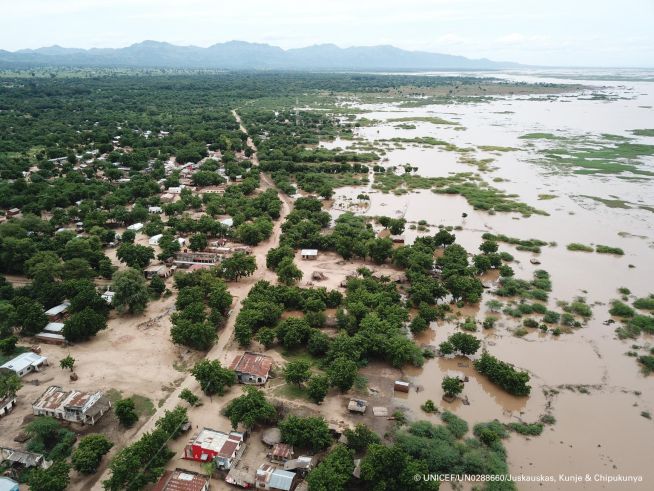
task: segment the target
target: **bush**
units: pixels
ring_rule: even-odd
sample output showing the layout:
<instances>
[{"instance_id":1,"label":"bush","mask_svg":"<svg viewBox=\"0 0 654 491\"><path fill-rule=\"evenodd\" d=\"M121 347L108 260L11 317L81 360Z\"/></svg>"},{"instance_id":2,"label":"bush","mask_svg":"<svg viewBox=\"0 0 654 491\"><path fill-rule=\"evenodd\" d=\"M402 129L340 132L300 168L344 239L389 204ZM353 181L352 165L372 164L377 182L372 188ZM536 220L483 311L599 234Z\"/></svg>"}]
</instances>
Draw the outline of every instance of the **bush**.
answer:
<instances>
[{"instance_id":1,"label":"bush","mask_svg":"<svg viewBox=\"0 0 654 491\"><path fill-rule=\"evenodd\" d=\"M120 422L122 426L129 428L135 424L138 419L138 415L135 410L135 404L132 398L125 398L117 401L114 407L114 411Z\"/></svg>"},{"instance_id":2,"label":"bush","mask_svg":"<svg viewBox=\"0 0 654 491\"><path fill-rule=\"evenodd\" d=\"M635 317L635 310L626 304L618 300L614 300L610 309L609 312L612 316L627 318Z\"/></svg>"},{"instance_id":3,"label":"bush","mask_svg":"<svg viewBox=\"0 0 654 491\"><path fill-rule=\"evenodd\" d=\"M487 376L493 383L495 383L511 394L519 396L525 396L529 395L531 388L529 384L530 377L527 372L517 370L512 366L498 359L486 352L483 352L480 358L474 362L475 369L480 373Z\"/></svg>"},{"instance_id":4,"label":"bush","mask_svg":"<svg viewBox=\"0 0 654 491\"><path fill-rule=\"evenodd\" d=\"M462 438L466 434L468 430L468 426L467 422L448 411L441 414L441 418L445 423L447 427L453 435L457 438Z\"/></svg>"},{"instance_id":5,"label":"bush","mask_svg":"<svg viewBox=\"0 0 654 491\"><path fill-rule=\"evenodd\" d=\"M95 473L103 456L113 447L113 443L107 439L104 435L96 434L90 434L85 436L81 439L77 449L73 452L71 462L74 469L84 474L91 474Z\"/></svg>"},{"instance_id":6,"label":"bush","mask_svg":"<svg viewBox=\"0 0 654 491\"><path fill-rule=\"evenodd\" d=\"M645 310L654 310L654 296L648 296L650 297L642 298L638 298L635 302L634 300L633 306L638 309Z\"/></svg>"},{"instance_id":7,"label":"bush","mask_svg":"<svg viewBox=\"0 0 654 491\"><path fill-rule=\"evenodd\" d=\"M507 425L510 429L524 435L537 436L541 434L543 429L543 423L532 423L512 422Z\"/></svg>"},{"instance_id":8,"label":"bush","mask_svg":"<svg viewBox=\"0 0 654 491\"><path fill-rule=\"evenodd\" d=\"M296 447L313 451L319 451L331 446L332 440L325 418L320 417L304 417L306 418L290 415L283 420L278 425L281 432L282 441Z\"/></svg>"}]
</instances>

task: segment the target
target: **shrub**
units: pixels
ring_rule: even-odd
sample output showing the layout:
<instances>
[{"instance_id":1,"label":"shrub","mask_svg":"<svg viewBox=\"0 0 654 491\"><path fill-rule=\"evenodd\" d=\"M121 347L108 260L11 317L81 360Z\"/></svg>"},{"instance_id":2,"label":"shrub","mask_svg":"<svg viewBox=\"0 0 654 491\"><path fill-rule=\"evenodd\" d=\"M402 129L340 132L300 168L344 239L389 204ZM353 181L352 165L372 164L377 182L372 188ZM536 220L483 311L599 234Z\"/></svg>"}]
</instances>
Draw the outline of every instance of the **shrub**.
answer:
<instances>
[{"instance_id":1,"label":"shrub","mask_svg":"<svg viewBox=\"0 0 654 491\"><path fill-rule=\"evenodd\" d=\"M480 358L474 362L475 369L482 374L487 376L490 380L498 385L511 394L519 396L524 396L529 395L531 388L529 384L530 377L527 372L516 370L513 366L498 359L486 352L483 352Z\"/></svg>"},{"instance_id":2,"label":"shrub","mask_svg":"<svg viewBox=\"0 0 654 491\"><path fill-rule=\"evenodd\" d=\"M85 436L81 439L77 449L73 452L71 462L74 469L84 474L91 474L95 473L103 456L113 447L113 443L107 439L104 435L96 434L90 434Z\"/></svg>"},{"instance_id":3,"label":"shrub","mask_svg":"<svg viewBox=\"0 0 654 491\"><path fill-rule=\"evenodd\" d=\"M635 310L626 304L618 300L614 300L610 309L609 312L612 316L627 318L635 317Z\"/></svg>"}]
</instances>

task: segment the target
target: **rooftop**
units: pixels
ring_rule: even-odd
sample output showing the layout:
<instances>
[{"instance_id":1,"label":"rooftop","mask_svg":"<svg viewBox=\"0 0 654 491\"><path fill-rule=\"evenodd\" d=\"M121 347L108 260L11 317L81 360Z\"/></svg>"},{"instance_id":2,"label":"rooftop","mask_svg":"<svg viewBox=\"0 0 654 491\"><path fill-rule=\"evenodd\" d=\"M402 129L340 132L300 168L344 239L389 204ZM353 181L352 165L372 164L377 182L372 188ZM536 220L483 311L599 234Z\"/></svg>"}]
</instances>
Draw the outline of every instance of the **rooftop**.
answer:
<instances>
[{"instance_id":1,"label":"rooftop","mask_svg":"<svg viewBox=\"0 0 654 491\"><path fill-rule=\"evenodd\" d=\"M272 452L272 458L279 460L287 460L291 458L294 452L293 446L285 443L278 443L273 446Z\"/></svg>"},{"instance_id":2,"label":"rooftop","mask_svg":"<svg viewBox=\"0 0 654 491\"><path fill-rule=\"evenodd\" d=\"M153 489L153 491L202 491L204 487L209 482L206 476L187 470L178 468L173 471L166 471Z\"/></svg>"},{"instance_id":3,"label":"rooftop","mask_svg":"<svg viewBox=\"0 0 654 491\"><path fill-rule=\"evenodd\" d=\"M33 404L33 408L52 411L57 410L63 407L80 408L84 407L94 396L102 396L102 392L90 393L82 392L75 389L68 391L59 386L50 386Z\"/></svg>"},{"instance_id":4,"label":"rooftop","mask_svg":"<svg viewBox=\"0 0 654 491\"><path fill-rule=\"evenodd\" d=\"M58 315L66 311L70 305L70 303L66 301L61 304L51 308L45 312L46 315L51 316Z\"/></svg>"},{"instance_id":5,"label":"rooftop","mask_svg":"<svg viewBox=\"0 0 654 491\"><path fill-rule=\"evenodd\" d=\"M241 355L237 355L233 360L229 368L238 372L251 374L257 376L263 377L267 376L272 366L272 358L262 354L250 352L246 352Z\"/></svg>"},{"instance_id":6,"label":"rooftop","mask_svg":"<svg viewBox=\"0 0 654 491\"><path fill-rule=\"evenodd\" d=\"M35 365L39 365L47 361L47 358L30 351L30 352L21 353L21 354L10 360L1 366L0 368L4 369L8 369L16 372L20 372L29 367Z\"/></svg>"},{"instance_id":7,"label":"rooftop","mask_svg":"<svg viewBox=\"0 0 654 491\"><path fill-rule=\"evenodd\" d=\"M62 332L64 328L64 323L56 322L49 322L42 331L53 333L57 333L58 334Z\"/></svg>"},{"instance_id":8,"label":"rooftop","mask_svg":"<svg viewBox=\"0 0 654 491\"><path fill-rule=\"evenodd\" d=\"M317 256L318 254L318 250L316 249L302 249L301 251L301 255L304 256Z\"/></svg>"},{"instance_id":9,"label":"rooftop","mask_svg":"<svg viewBox=\"0 0 654 491\"><path fill-rule=\"evenodd\" d=\"M197 445L204 449L210 450L224 457L231 457L236 449L239 443L244 440L244 434L237 432L226 433L207 428L204 428L192 442L193 445Z\"/></svg>"}]
</instances>

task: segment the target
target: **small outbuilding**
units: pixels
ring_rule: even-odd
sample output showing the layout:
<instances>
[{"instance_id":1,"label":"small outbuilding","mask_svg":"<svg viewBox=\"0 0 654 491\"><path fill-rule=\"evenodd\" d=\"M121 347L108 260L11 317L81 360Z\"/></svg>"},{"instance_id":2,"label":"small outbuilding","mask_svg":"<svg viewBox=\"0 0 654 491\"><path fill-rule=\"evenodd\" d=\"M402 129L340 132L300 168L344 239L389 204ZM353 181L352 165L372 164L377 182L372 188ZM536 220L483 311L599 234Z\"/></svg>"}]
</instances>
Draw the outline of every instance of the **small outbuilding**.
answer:
<instances>
[{"instance_id":1,"label":"small outbuilding","mask_svg":"<svg viewBox=\"0 0 654 491\"><path fill-rule=\"evenodd\" d=\"M313 260L317 259L318 255L318 250L316 249L302 249L301 251L301 255L302 259L309 260Z\"/></svg>"},{"instance_id":2,"label":"small outbuilding","mask_svg":"<svg viewBox=\"0 0 654 491\"><path fill-rule=\"evenodd\" d=\"M348 410L351 412L355 413L364 414L367 408L367 401L359 399L350 399L348 406Z\"/></svg>"},{"instance_id":3,"label":"small outbuilding","mask_svg":"<svg viewBox=\"0 0 654 491\"><path fill-rule=\"evenodd\" d=\"M161 278L167 278L170 274L169 268L164 264L160 264L158 265L153 265L149 266L144 270L144 274L147 279L150 279L158 275Z\"/></svg>"},{"instance_id":4,"label":"small outbuilding","mask_svg":"<svg viewBox=\"0 0 654 491\"><path fill-rule=\"evenodd\" d=\"M31 372L39 372L47 363L47 358L36 353L30 351L21 354L10 360L1 366L0 365L0 370L8 370L13 372L20 377L22 377Z\"/></svg>"},{"instance_id":5,"label":"small outbuilding","mask_svg":"<svg viewBox=\"0 0 654 491\"><path fill-rule=\"evenodd\" d=\"M9 395L0 400L0 418L8 414L12 411L16 404L16 395Z\"/></svg>"},{"instance_id":6,"label":"small outbuilding","mask_svg":"<svg viewBox=\"0 0 654 491\"><path fill-rule=\"evenodd\" d=\"M159 242L163 236L163 234L158 234L149 238L149 245L158 245L159 243Z\"/></svg>"},{"instance_id":7,"label":"small outbuilding","mask_svg":"<svg viewBox=\"0 0 654 491\"><path fill-rule=\"evenodd\" d=\"M269 446L273 446L281 442L281 432L278 428L274 427L268 429L263 432L261 438L264 443Z\"/></svg>"},{"instance_id":8,"label":"small outbuilding","mask_svg":"<svg viewBox=\"0 0 654 491\"><path fill-rule=\"evenodd\" d=\"M293 446L285 443L278 443L274 445L270 454L270 461L278 463L285 463L293 457L294 451Z\"/></svg>"},{"instance_id":9,"label":"small outbuilding","mask_svg":"<svg viewBox=\"0 0 654 491\"><path fill-rule=\"evenodd\" d=\"M398 380L397 379L394 383L394 390L398 392L403 392L407 393L409 392L410 384L409 382Z\"/></svg>"},{"instance_id":10,"label":"small outbuilding","mask_svg":"<svg viewBox=\"0 0 654 491\"><path fill-rule=\"evenodd\" d=\"M138 222L128 226L126 230L130 230L136 232L140 231L144 227L143 223Z\"/></svg>"},{"instance_id":11,"label":"small outbuilding","mask_svg":"<svg viewBox=\"0 0 654 491\"><path fill-rule=\"evenodd\" d=\"M268 379L273 362L271 357L260 353L248 352L242 354L235 357L230 365L230 369L235 371L239 382L245 384L261 385L265 384Z\"/></svg>"},{"instance_id":12,"label":"small outbuilding","mask_svg":"<svg viewBox=\"0 0 654 491\"><path fill-rule=\"evenodd\" d=\"M45 314L50 322L56 322L64 317L70 305L68 301L62 303L47 310Z\"/></svg>"},{"instance_id":13,"label":"small outbuilding","mask_svg":"<svg viewBox=\"0 0 654 491\"><path fill-rule=\"evenodd\" d=\"M296 474L285 470L277 469L273 466L269 464L263 464L257 469L255 478L256 482L256 487L259 489L288 491L292 489L295 480Z\"/></svg>"}]
</instances>

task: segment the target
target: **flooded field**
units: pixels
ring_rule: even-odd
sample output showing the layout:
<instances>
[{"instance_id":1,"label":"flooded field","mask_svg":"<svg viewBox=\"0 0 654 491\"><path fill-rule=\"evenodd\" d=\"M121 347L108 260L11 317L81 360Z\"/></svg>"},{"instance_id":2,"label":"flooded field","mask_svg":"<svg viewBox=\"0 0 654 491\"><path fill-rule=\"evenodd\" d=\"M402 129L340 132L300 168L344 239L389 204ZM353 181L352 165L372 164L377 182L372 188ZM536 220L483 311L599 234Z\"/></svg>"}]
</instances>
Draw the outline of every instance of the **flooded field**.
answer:
<instances>
[{"instance_id":1,"label":"flooded field","mask_svg":"<svg viewBox=\"0 0 654 491\"><path fill-rule=\"evenodd\" d=\"M618 77L603 73L565 79L521 74L499 75L513 81L583 84L586 88L556 95L507 95L477 102L402 108L399 104L358 105L370 123L355 130L355 140L326 142L324 147L371 147L383 152L382 166L416 167L414 174L426 177L445 177L453 173L474 172L486 183L543 212L526 217L513 213L491 213L473 209L463 196L435 193L428 189L384 193L376 189L373 173L368 186L339 188L334 198L333 215L348 209L371 216L403 217L408 221L405 237L410 244L421 233L435 234L438 226L453 226L459 244L476 251L485 232L523 239L535 238L549 243L538 253L517 250L512 244L500 243L500 250L513 254L516 278L530 280L536 269L549 271L553 284L548 306L555 310L558 302L583 297L592 309L592 317L581 327L557 336L534 329L519 337L513 332L524 320L499 313L495 329L477 329L490 353L531 373L532 396L522 399L506 394L476 372L465 358L432 358L420 369L406 370L403 375L420 389L394 399L396 406L407 408L417 418L440 419L419 409L428 398L472 424L489 420L534 422L547 413L557 420L535 438L513 434L507 443L510 472L529 474L642 474L642 483L630 484L629 488L654 489L654 474L647 465L654 452L654 424L649 416L654 409L653 375L644 375L633 354L648 354L654 341L647 333L635 339L618 339L615 332L620 320L608 325L610 301L619 298L618 288L625 287L632 291L627 303L654 292L654 151L654 138L635 131L654 127L654 86L647 73ZM460 372L469 378L462 393L470 404L442 402L441 379L449 372ZM417 341L435 347L457 329L455 321L435 322ZM571 242L622 248L624 256L567 250ZM463 308L459 319L474 315L480 322L489 312L485 302L496 297L487 290L478 310ZM612 489L616 483L593 482L584 486L589 489ZM427 137L453 145L412 143L412 139ZM426 232L408 228L422 219L429 224ZM574 482L557 482L553 488L572 489ZM535 489L543 486L522 483L518 489ZM358 196L363 192L370 198L362 207Z\"/></svg>"}]
</instances>

